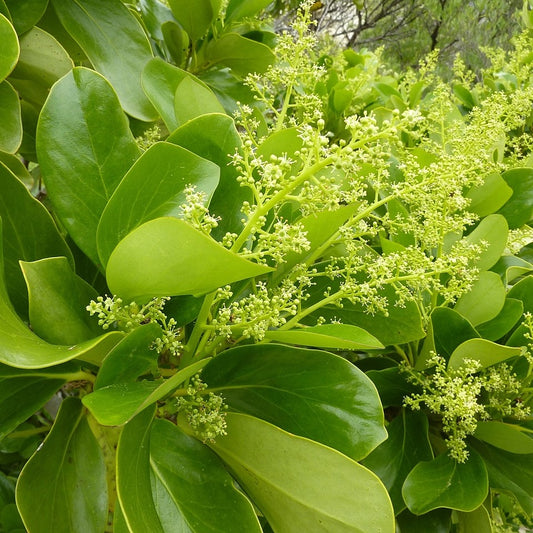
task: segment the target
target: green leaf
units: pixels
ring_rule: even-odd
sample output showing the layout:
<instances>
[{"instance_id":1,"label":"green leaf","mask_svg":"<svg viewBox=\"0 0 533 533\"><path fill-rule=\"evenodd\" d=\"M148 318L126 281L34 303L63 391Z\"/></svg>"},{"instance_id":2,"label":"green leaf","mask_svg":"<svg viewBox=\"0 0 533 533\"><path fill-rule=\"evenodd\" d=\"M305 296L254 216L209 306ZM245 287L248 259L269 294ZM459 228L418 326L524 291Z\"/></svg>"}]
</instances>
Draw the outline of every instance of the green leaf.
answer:
<instances>
[{"instance_id":1,"label":"green leaf","mask_svg":"<svg viewBox=\"0 0 533 533\"><path fill-rule=\"evenodd\" d=\"M392 506L384 486L372 472L337 451L307 439L295 436L259 419L238 413L227 413L227 436L219 437L211 447L229 466L243 489L248 493L267 519L274 531L281 532L306 531L336 533L344 532L393 533L395 529Z\"/></svg>"},{"instance_id":2,"label":"green leaf","mask_svg":"<svg viewBox=\"0 0 533 533\"><path fill-rule=\"evenodd\" d=\"M405 375L396 364L395 366L378 370L370 370L365 373L373 382L378 390L383 408L394 406L398 407L402 405L405 396L416 392L413 385L406 380L406 373Z\"/></svg>"},{"instance_id":3,"label":"green leaf","mask_svg":"<svg viewBox=\"0 0 533 533\"><path fill-rule=\"evenodd\" d=\"M185 60L189 44L188 34L183 30L179 24L172 20L168 20L161 25L161 30L164 41L169 54L172 59L176 64L180 65L185 62Z\"/></svg>"},{"instance_id":4,"label":"green leaf","mask_svg":"<svg viewBox=\"0 0 533 533\"><path fill-rule=\"evenodd\" d=\"M16 493L17 505L27 529L33 533L70 533L74 531L104 531L107 520L107 489L105 465L103 453L90 429L79 399L67 398L63 402L53 427L42 445L26 464L19 477Z\"/></svg>"},{"instance_id":5,"label":"green leaf","mask_svg":"<svg viewBox=\"0 0 533 533\"><path fill-rule=\"evenodd\" d=\"M456 369L463 365L465 359L469 359L479 361L483 368L502 362L512 357L520 355L522 351L521 348L517 348L500 345L485 339L481 339L477 338L468 340L459 345L454 351L451 356L448 363L448 368L452 369Z\"/></svg>"},{"instance_id":6,"label":"green leaf","mask_svg":"<svg viewBox=\"0 0 533 533\"><path fill-rule=\"evenodd\" d=\"M154 496L155 506L164 530L170 533L178 530L190 532L217 531L228 533L258 533L262 531L252 505L242 493L235 487L231 477L217 456L208 448L194 438L187 435L169 421L155 420L152 425L150 441L150 460L153 476L152 492Z\"/></svg>"},{"instance_id":7,"label":"green leaf","mask_svg":"<svg viewBox=\"0 0 533 533\"><path fill-rule=\"evenodd\" d=\"M93 71L78 66L55 85L42 111L37 131L37 151L42 172L50 199L58 216L79 248L98 265L99 261L96 246L96 230L100 216L113 192L124 175L140 154L116 95L105 78Z\"/></svg>"},{"instance_id":8,"label":"green leaf","mask_svg":"<svg viewBox=\"0 0 533 533\"><path fill-rule=\"evenodd\" d=\"M213 40L208 44L206 52L206 58L212 65L220 64L231 69L237 76L245 76L252 72L262 73L266 71L271 64L275 61L275 56L271 49L266 45L242 36L236 33L225 33L219 39Z\"/></svg>"},{"instance_id":9,"label":"green leaf","mask_svg":"<svg viewBox=\"0 0 533 533\"><path fill-rule=\"evenodd\" d=\"M454 308L459 313L470 321L473 326L485 322L494 318L500 313L505 303L506 291L499 275L490 271L482 271L479 276L478 280L474 282L470 291L459 298Z\"/></svg>"},{"instance_id":10,"label":"green leaf","mask_svg":"<svg viewBox=\"0 0 533 533\"><path fill-rule=\"evenodd\" d=\"M192 364L165 380L118 383L114 383L102 387L83 397L83 404L88 408L99 423L108 426L115 426L124 424L148 407L166 396L203 368L210 359L205 359ZM125 378L129 380L132 376L126 374Z\"/></svg>"},{"instance_id":11,"label":"green leaf","mask_svg":"<svg viewBox=\"0 0 533 533\"><path fill-rule=\"evenodd\" d=\"M48 4L48 0L26 0L22 1L18 0L4 0L9 11L13 21L13 24L18 34L20 35L28 31L39 22L45 11Z\"/></svg>"},{"instance_id":12,"label":"green leaf","mask_svg":"<svg viewBox=\"0 0 533 533\"><path fill-rule=\"evenodd\" d=\"M252 194L249 188L241 186L237 180L238 172L231 163L233 154L240 149L242 143L232 118L224 114L215 113L202 115L191 120L177 129L168 137L167 141L178 145L220 166L220 182L211 200L209 208L211 213L221 219L217 227L210 234L219 241L227 232L239 233L243 228L242 220L243 216L241 209L243 202L252 200Z\"/></svg>"},{"instance_id":13,"label":"green leaf","mask_svg":"<svg viewBox=\"0 0 533 533\"><path fill-rule=\"evenodd\" d=\"M141 80L143 88L149 99L160 115L164 122L170 132L174 131L179 125L174 109L174 103L176 91L181 81L188 77L192 77L192 75L185 71L166 62L159 58L154 58L147 63L143 71Z\"/></svg>"},{"instance_id":14,"label":"green leaf","mask_svg":"<svg viewBox=\"0 0 533 533\"><path fill-rule=\"evenodd\" d=\"M22 127L21 108L18 95L11 85L6 81L0 82L0 151L12 153L16 152L22 141Z\"/></svg>"},{"instance_id":15,"label":"green leaf","mask_svg":"<svg viewBox=\"0 0 533 533\"><path fill-rule=\"evenodd\" d=\"M177 86L174 98L174 110L176 119L179 124L183 124L199 116L209 113L225 113L224 109L213 92L201 83L189 76L183 78Z\"/></svg>"},{"instance_id":16,"label":"green leaf","mask_svg":"<svg viewBox=\"0 0 533 533\"><path fill-rule=\"evenodd\" d=\"M24 370L14 368L0 364L0 440L35 413L70 379L75 375L80 366L73 363L68 363L64 365L59 365L44 371Z\"/></svg>"},{"instance_id":17,"label":"green leaf","mask_svg":"<svg viewBox=\"0 0 533 533\"><path fill-rule=\"evenodd\" d=\"M502 173L502 177L513 191L512 196L498 212L503 215L507 219L510 229L514 229L519 228L533 219L533 168L515 168Z\"/></svg>"},{"instance_id":18,"label":"green leaf","mask_svg":"<svg viewBox=\"0 0 533 533\"><path fill-rule=\"evenodd\" d=\"M83 50L97 70L110 81L117 93L123 108L130 115L140 120L151 121L157 119L157 114L142 90L140 82L141 71L152 56L151 46L138 20L120 0L51 0L54 8L62 24Z\"/></svg>"},{"instance_id":19,"label":"green leaf","mask_svg":"<svg viewBox=\"0 0 533 533\"><path fill-rule=\"evenodd\" d=\"M426 415L402 409L401 414L394 419L387 427L388 439L375 449L368 457L363 460L362 464L378 475L388 491L396 514L402 511L406 506L401 493L403 484L408 474L419 462L433 459L433 454L428 435L429 424Z\"/></svg>"},{"instance_id":20,"label":"green leaf","mask_svg":"<svg viewBox=\"0 0 533 533\"><path fill-rule=\"evenodd\" d=\"M272 341L314 347L334 349L355 350L380 349L384 347L376 338L363 329L356 326L341 324L326 324L322 325L290 330L271 330L266 332L265 338Z\"/></svg>"},{"instance_id":21,"label":"green leaf","mask_svg":"<svg viewBox=\"0 0 533 533\"><path fill-rule=\"evenodd\" d=\"M230 0L226 10L226 23L236 20L255 15L272 3L272 0Z\"/></svg>"},{"instance_id":22,"label":"green leaf","mask_svg":"<svg viewBox=\"0 0 533 533\"><path fill-rule=\"evenodd\" d=\"M503 206L512 195L514 191L507 184L505 180L497 173L487 175L483 184L471 189L466 196L470 201L468 210L482 217L494 213Z\"/></svg>"},{"instance_id":23,"label":"green leaf","mask_svg":"<svg viewBox=\"0 0 533 533\"><path fill-rule=\"evenodd\" d=\"M431 319L436 353L448 359L456 348L463 342L473 338L478 338L479 334L473 327L470 322L454 310L447 308L435 308L431 314Z\"/></svg>"},{"instance_id":24,"label":"green leaf","mask_svg":"<svg viewBox=\"0 0 533 533\"><path fill-rule=\"evenodd\" d=\"M2 42L2 53L0 56L0 81L3 81L11 72L17 63L20 51L17 34L11 23L4 15L0 13L0 42Z\"/></svg>"},{"instance_id":25,"label":"green leaf","mask_svg":"<svg viewBox=\"0 0 533 533\"><path fill-rule=\"evenodd\" d=\"M157 533L165 533L156 510L152 495L150 475L150 431L156 407L151 407L141 412L124 427L121 433L117 450L117 472L116 477L118 498L123 518L127 525L129 531Z\"/></svg>"},{"instance_id":26,"label":"green leaf","mask_svg":"<svg viewBox=\"0 0 533 533\"><path fill-rule=\"evenodd\" d=\"M419 516L412 514L409 510L404 510L401 514L396 517L401 533L420 533L424 532L439 533L450 533L452 511L448 509L436 509L434 510Z\"/></svg>"},{"instance_id":27,"label":"green leaf","mask_svg":"<svg viewBox=\"0 0 533 533\"><path fill-rule=\"evenodd\" d=\"M221 0L197 0L193 3L187 0L169 0L168 3L176 20L180 23L187 32L192 41L196 41L204 35L210 26L215 20L220 9Z\"/></svg>"},{"instance_id":28,"label":"green leaf","mask_svg":"<svg viewBox=\"0 0 533 533\"><path fill-rule=\"evenodd\" d=\"M420 515L437 508L444 507L469 512L480 506L488 494L488 477L484 462L477 452L470 450L468 460L464 463L458 463L446 453L439 455L433 460L419 463L408 475L403 486L402 494L409 510L415 514Z\"/></svg>"},{"instance_id":29,"label":"green leaf","mask_svg":"<svg viewBox=\"0 0 533 533\"><path fill-rule=\"evenodd\" d=\"M487 270L497 262L503 253L507 243L508 233L508 225L506 219L501 215L493 214L484 218L478 225L465 239L470 244L475 244L482 245L486 242L485 247L480 256L472 265L476 267L480 270Z\"/></svg>"},{"instance_id":30,"label":"green leaf","mask_svg":"<svg viewBox=\"0 0 533 533\"><path fill-rule=\"evenodd\" d=\"M186 294L199 295L233 282L264 274L272 270L268 267L253 263L231 252L206 235L195 229L183 220L167 217L149 221L137 228L119 243L109 259L106 275L110 290L128 301L134 300L140 302L156 296L182 295Z\"/></svg>"},{"instance_id":31,"label":"green leaf","mask_svg":"<svg viewBox=\"0 0 533 533\"><path fill-rule=\"evenodd\" d=\"M476 509L467 513L461 512L457 512L458 524L458 533L493 533L492 521L488 511L482 504Z\"/></svg>"},{"instance_id":32,"label":"green leaf","mask_svg":"<svg viewBox=\"0 0 533 533\"><path fill-rule=\"evenodd\" d=\"M477 326L477 330L482 337L492 341L500 339L510 331L517 323L521 319L523 312L523 303L519 300L511 298L506 298L504 306L499 314L493 319Z\"/></svg>"},{"instance_id":33,"label":"green leaf","mask_svg":"<svg viewBox=\"0 0 533 533\"><path fill-rule=\"evenodd\" d=\"M523 313L533 313L533 275L528 275L528 276L516 283L511 289L508 294L508 297L519 300L523 303ZM525 335L528 331L525 325L523 324L517 327L506 343L511 346L527 346L530 341Z\"/></svg>"},{"instance_id":34,"label":"green leaf","mask_svg":"<svg viewBox=\"0 0 533 533\"><path fill-rule=\"evenodd\" d=\"M25 282L19 264L19 260L32 261L52 256L66 256L72 264L72 255L67 245L59 233L51 216L45 207L31 195L25 186L7 167L0 163L0 217L3 222L3 246L5 262L5 274L9 295L18 313L25 318L28 314L28 302Z\"/></svg>"},{"instance_id":35,"label":"green leaf","mask_svg":"<svg viewBox=\"0 0 533 533\"><path fill-rule=\"evenodd\" d=\"M104 360L98 373L94 386L95 390L114 384L134 382L139 377L157 368L158 353L151 346L154 340L162 334L160 326L152 322L135 329L123 338L109 353Z\"/></svg>"},{"instance_id":36,"label":"green leaf","mask_svg":"<svg viewBox=\"0 0 533 533\"><path fill-rule=\"evenodd\" d=\"M9 80L22 98L38 108L43 105L48 95L51 86L59 79L70 71L74 65L67 53L54 37L38 27L34 27L20 38L20 57L17 65L10 76Z\"/></svg>"},{"instance_id":37,"label":"green leaf","mask_svg":"<svg viewBox=\"0 0 533 533\"><path fill-rule=\"evenodd\" d=\"M29 316L32 330L43 339L53 344L71 345L91 339L99 335L101 331L95 319L90 317L86 307L90 300L96 299L97 293L91 286L74 273L66 258L62 257L54 257L32 262L21 262L21 267L27 283L29 296Z\"/></svg>"},{"instance_id":38,"label":"green leaf","mask_svg":"<svg viewBox=\"0 0 533 533\"><path fill-rule=\"evenodd\" d=\"M221 392L226 402L232 409L262 418L288 431L317 441L337 449L357 461L365 456L386 438L382 409L377 392L372 382L356 367L345 360L327 352L270 344L238 347L224 352L212 359L202 372L202 379L210 388Z\"/></svg>"},{"instance_id":39,"label":"green leaf","mask_svg":"<svg viewBox=\"0 0 533 533\"><path fill-rule=\"evenodd\" d=\"M485 463L488 472L491 489L513 493L523 509L528 516L533 516L533 454L523 455L517 456L517 455L494 447L476 440L471 443L482 457Z\"/></svg>"},{"instance_id":40,"label":"green leaf","mask_svg":"<svg viewBox=\"0 0 533 533\"><path fill-rule=\"evenodd\" d=\"M185 191L188 186L195 186L198 192L205 192L207 205L218 184L220 171L218 166L181 147L168 143L160 142L151 146L135 163L124 177L114 192L103 212L97 230L97 246L101 262L105 266L113 250L120 241L134 229L147 221L164 216L183 217L182 205L187 203Z\"/></svg>"},{"instance_id":41,"label":"green leaf","mask_svg":"<svg viewBox=\"0 0 533 533\"><path fill-rule=\"evenodd\" d=\"M516 454L533 454L533 432L520 426L497 421L479 421L474 436L478 439L488 443L503 450Z\"/></svg>"}]
</instances>

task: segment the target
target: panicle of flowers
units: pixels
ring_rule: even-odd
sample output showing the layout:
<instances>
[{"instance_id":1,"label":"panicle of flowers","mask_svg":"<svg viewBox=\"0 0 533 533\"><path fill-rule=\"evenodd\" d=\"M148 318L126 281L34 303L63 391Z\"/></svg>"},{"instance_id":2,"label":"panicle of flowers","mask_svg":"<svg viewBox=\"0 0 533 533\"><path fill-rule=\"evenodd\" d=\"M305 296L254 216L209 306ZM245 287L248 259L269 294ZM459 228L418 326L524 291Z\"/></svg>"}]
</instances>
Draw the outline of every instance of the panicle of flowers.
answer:
<instances>
[{"instance_id":1,"label":"panicle of flowers","mask_svg":"<svg viewBox=\"0 0 533 533\"><path fill-rule=\"evenodd\" d=\"M194 432L197 437L205 443L210 442L214 442L218 436L226 435L226 417L227 407L221 395L210 392L207 392L207 385L200 379L200 374L196 374L191 379L183 395L176 398L171 410L179 413L183 413Z\"/></svg>"},{"instance_id":2,"label":"panicle of flowers","mask_svg":"<svg viewBox=\"0 0 533 533\"><path fill-rule=\"evenodd\" d=\"M530 409L519 401L523 385L507 364L503 363L484 369L479 361L466 358L458 368L447 368L446 360L434 352L427 362L428 372L418 372L404 364L402 368L410 382L422 388L422 392L409 395L404 398L404 405L414 410L425 409L441 417L442 429L450 456L458 462L462 463L468 459L467 438L475 433L478 421L494 419L500 420L504 417L513 417L517 419L525 419L530 413Z\"/></svg>"},{"instance_id":3,"label":"panicle of flowers","mask_svg":"<svg viewBox=\"0 0 533 533\"><path fill-rule=\"evenodd\" d=\"M533 229L530 225L525 225L520 228L510 230L508 235L508 239L504 253L511 255L517 254L522 248L533 242Z\"/></svg>"},{"instance_id":4,"label":"panicle of flowers","mask_svg":"<svg viewBox=\"0 0 533 533\"><path fill-rule=\"evenodd\" d=\"M135 139L138 146L143 152L147 150L155 143L161 140L162 133L160 128L157 124L151 128L147 129L143 134Z\"/></svg>"},{"instance_id":5,"label":"panicle of flowers","mask_svg":"<svg viewBox=\"0 0 533 533\"><path fill-rule=\"evenodd\" d=\"M210 234L211 230L218 226L219 218L210 214L208 208L206 207L207 201L207 194L203 191L198 190L196 186L190 185L185 188L186 202L181 205L180 208L183 218L190 224L197 229L208 235Z\"/></svg>"}]
</instances>

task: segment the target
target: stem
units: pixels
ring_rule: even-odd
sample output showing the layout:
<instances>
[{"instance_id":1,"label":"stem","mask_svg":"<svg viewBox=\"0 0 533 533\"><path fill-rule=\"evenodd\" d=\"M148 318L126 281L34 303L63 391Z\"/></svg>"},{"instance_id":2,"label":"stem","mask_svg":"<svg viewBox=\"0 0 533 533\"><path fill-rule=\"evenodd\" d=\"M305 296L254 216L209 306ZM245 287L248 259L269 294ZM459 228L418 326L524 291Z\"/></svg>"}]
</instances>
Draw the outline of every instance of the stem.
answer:
<instances>
[{"instance_id":1,"label":"stem","mask_svg":"<svg viewBox=\"0 0 533 533\"><path fill-rule=\"evenodd\" d=\"M291 82L287 87L282 108L277 117L276 127L274 129L275 133L283 128L284 122L289 106L293 87Z\"/></svg>"},{"instance_id":2,"label":"stem","mask_svg":"<svg viewBox=\"0 0 533 533\"><path fill-rule=\"evenodd\" d=\"M203 334L204 334L211 307L215 298L216 291L213 292L205 296L204 300L191 335L185 347L180 366L183 368L189 365L192 360L200 342Z\"/></svg>"},{"instance_id":3,"label":"stem","mask_svg":"<svg viewBox=\"0 0 533 533\"><path fill-rule=\"evenodd\" d=\"M6 438L11 439L25 438L47 432L51 429L51 426L42 426L44 427L39 427L31 429L16 431L6 436Z\"/></svg>"}]
</instances>

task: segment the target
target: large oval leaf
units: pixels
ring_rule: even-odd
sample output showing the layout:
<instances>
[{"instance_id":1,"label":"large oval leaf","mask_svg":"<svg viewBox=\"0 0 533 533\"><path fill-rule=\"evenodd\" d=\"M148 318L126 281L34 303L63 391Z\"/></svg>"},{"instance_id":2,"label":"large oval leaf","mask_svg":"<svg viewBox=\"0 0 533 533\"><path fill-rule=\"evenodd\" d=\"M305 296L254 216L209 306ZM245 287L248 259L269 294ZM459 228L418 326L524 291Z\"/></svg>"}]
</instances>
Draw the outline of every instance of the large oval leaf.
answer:
<instances>
[{"instance_id":1,"label":"large oval leaf","mask_svg":"<svg viewBox=\"0 0 533 533\"><path fill-rule=\"evenodd\" d=\"M174 110L176 118L179 124L183 124L190 120L207 113L224 113L224 109L213 92L207 87L199 81L190 76L182 78L177 87L174 98Z\"/></svg>"},{"instance_id":2,"label":"large oval leaf","mask_svg":"<svg viewBox=\"0 0 533 533\"><path fill-rule=\"evenodd\" d=\"M4 15L0 13L0 42L2 42L2 53L0 56L0 81L4 80L14 68L18 61L20 49L17 34L11 23Z\"/></svg>"},{"instance_id":3,"label":"large oval leaf","mask_svg":"<svg viewBox=\"0 0 533 533\"><path fill-rule=\"evenodd\" d=\"M69 398L63 402L53 427L42 445L26 464L20 475L16 491L17 505L28 530L37 533L71 533L75 531L104 531L106 525L108 508L106 474L103 453L89 427L80 400Z\"/></svg>"},{"instance_id":4,"label":"large oval leaf","mask_svg":"<svg viewBox=\"0 0 533 533\"><path fill-rule=\"evenodd\" d=\"M470 339L460 344L454 351L449 359L448 366L451 369L456 369L464 364L465 359L477 360L484 368L504 361L512 357L518 356L522 353L522 349L513 347L500 345L485 339Z\"/></svg>"},{"instance_id":5,"label":"large oval leaf","mask_svg":"<svg viewBox=\"0 0 533 533\"><path fill-rule=\"evenodd\" d=\"M506 218L510 228L513 229L519 228L533 219L533 169L529 168L515 168L502 173L502 177L513 191L512 196L498 212Z\"/></svg>"},{"instance_id":6,"label":"large oval leaf","mask_svg":"<svg viewBox=\"0 0 533 533\"><path fill-rule=\"evenodd\" d=\"M317 441L337 449L356 460L363 458L386 438L382 408L375 386L359 369L345 360L327 352L270 344L264 344L239 347L226 351L209 362L202 374L202 379L212 388L221 392L230 408L262 418L288 431Z\"/></svg>"},{"instance_id":7,"label":"large oval leaf","mask_svg":"<svg viewBox=\"0 0 533 533\"><path fill-rule=\"evenodd\" d=\"M187 32L192 40L195 41L202 37L206 32L211 24L217 17L221 2L220 0L198 0L193 4L187 0L169 0L168 3L176 19L183 27Z\"/></svg>"},{"instance_id":8,"label":"large oval leaf","mask_svg":"<svg viewBox=\"0 0 533 533\"><path fill-rule=\"evenodd\" d=\"M0 162L0 216L3 222L3 243L6 283L10 297L18 313L24 317L28 316L28 302L25 282L19 264L19 260L32 261L52 256L66 256L73 264L72 253L61 236L51 216L43 204L34 198L23 183L5 165Z\"/></svg>"},{"instance_id":9,"label":"large oval leaf","mask_svg":"<svg viewBox=\"0 0 533 533\"><path fill-rule=\"evenodd\" d=\"M402 495L410 511L416 514L423 514L436 508L445 507L467 512L472 511L482 504L488 493L488 476L484 462L477 452L470 450L469 457L465 463L458 463L446 453L440 455L431 461L421 462L409 473L403 486Z\"/></svg>"},{"instance_id":10,"label":"large oval leaf","mask_svg":"<svg viewBox=\"0 0 533 533\"><path fill-rule=\"evenodd\" d=\"M189 294L200 295L236 281L264 274L272 270L265 266L253 263L229 251L207 236L180 219L166 217L149 221L137 228L119 243L109 259L106 275L111 291L128 301L134 300L141 302L155 296L168 296Z\"/></svg>"},{"instance_id":11,"label":"large oval leaf","mask_svg":"<svg viewBox=\"0 0 533 533\"><path fill-rule=\"evenodd\" d=\"M479 421L474 436L479 439L505 451L517 454L533 454L533 431L518 425L510 424L498 421Z\"/></svg>"},{"instance_id":12,"label":"large oval leaf","mask_svg":"<svg viewBox=\"0 0 533 533\"><path fill-rule=\"evenodd\" d=\"M254 15L272 3L272 0L230 0L226 12L226 23L232 20L236 20Z\"/></svg>"},{"instance_id":13,"label":"large oval leaf","mask_svg":"<svg viewBox=\"0 0 533 533\"><path fill-rule=\"evenodd\" d=\"M258 533L262 531L251 503L234 485L233 480L218 457L207 447L194 438L187 435L169 421L155 420L152 425L150 440L150 460L153 476L153 492L155 505L165 532L172 533L178 530L194 533L220 532L229 533Z\"/></svg>"},{"instance_id":14,"label":"large oval leaf","mask_svg":"<svg viewBox=\"0 0 533 533\"><path fill-rule=\"evenodd\" d=\"M18 0L5 0L6 5L12 18L14 27L19 35L28 31L40 20L44 13L48 4L48 0L26 0L22 2Z\"/></svg>"},{"instance_id":15,"label":"large oval leaf","mask_svg":"<svg viewBox=\"0 0 533 533\"><path fill-rule=\"evenodd\" d=\"M197 191L205 193L207 205L218 184L220 171L218 166L181 147L168 143L160 142L151 146L136 162L124 177L113 194L102 214L97 231L98 252L103 265L106 265L111 253L118 243L131 231L145 222L163 216L183 217L181 206L186 203L185 189L190 185L195 186Z\"/></svg>"},{"instance_id":16,"label":"large oval leaf","mask_svg":"<svg viewBox=\"0 0 533 533\"><path fill-rule=\"evenodd\" d=\"M239 482L267 518L273 530L279 533L291 533L295 531L334 533L391 533L395 532L393 509L385 488L375 474L337 451L307 439L295 436L259 419L239 413L227 413L227 435L219 438L210 446L229 466Z\"/></svg>"},{"instance_id":17,"label":"large oval leaf","mask_svg":"<svg viewBox=\"0 0 533 533\"><path fill-rule=\"evenodd\" d=\"M479 224L465 239L470 244L485 244L485 247L479 258L472 265L481 270L486 270L493 266L499 259L503 253L506 245L508 236L508 225L506 219L501 215L493 214L484 218Z\"/></svg>"},{"instance_id":18,"label":"large oval leaf","mask_svg":"<svg viewBox=\"0 0 533 533\"><path fill-rule=\"evenodd\" d=\"M142 90L139 77L145 65L152 57L151 46L138 20L120 0L51 0L54 8L62 24L81 47L97 70L103 74L112 84L118 95L123 108L130 115L140 120L151 121L157 119L157 114Z\"/></svg>"},{"instance_id":19,"label":"large oval leaf","mask_svg":"<svg viewBox=\"0 0 533 533\"><path fill-rule=\"evenodd\" d=\"M52 204L67 230L80 249L98 265L99 261L96 246L96 230L100 216L113 192L124 175L140 154L116 95L105 78L93 71L81 67L75 69L55 85L41 113L37 133L37 151L42 172Z\"/></svg>"}]
</instances>

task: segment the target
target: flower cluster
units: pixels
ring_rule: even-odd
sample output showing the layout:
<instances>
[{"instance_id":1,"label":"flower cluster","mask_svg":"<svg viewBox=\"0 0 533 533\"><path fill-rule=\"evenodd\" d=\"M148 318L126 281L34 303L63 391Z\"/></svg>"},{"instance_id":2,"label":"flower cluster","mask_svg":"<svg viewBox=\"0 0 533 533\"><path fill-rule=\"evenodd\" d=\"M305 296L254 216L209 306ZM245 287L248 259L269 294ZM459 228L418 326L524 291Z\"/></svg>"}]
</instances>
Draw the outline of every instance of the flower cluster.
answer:
<instances>
[{"instance_id":1,"label":"flower cluster","mask_svg":"<svg viewBox=\"0 0 533 533\"><path fill-rule=\"evenodd\" d=\"M178 391L184 394L176 398L173 408L179 413L183 413L194 432L197 437L204 442L214 442L217 437L226 434L226 422L225 417L227 410L227 406L220 395L206 391L207 385L201 381L199 373L191 379L189 384L185 391Z\"/></svg>"},{"instance_id":2,"label":"flower cluster","mask_svg":"<svg viewBox=\"0 0 533 533\"><path fill-rule=\"evenodd\" d=\"M446 368L446 359L435 354L429 359L430 373L418 372L404 365L403 368L410 382L421 387L423 392L412 394L404 398L404 405L414 410L420 410L423 405L428 411L441 417L443 431L450 456L458 462L465 462L468 458L468 453L466 439L475 433L479 420L501 420L504 416L522 420L530 414L529 407L518 401L522 390L522 383L507 364L503 363L484 369L477 360L467 360L457 369Z\"/></svg>"},{"instance_id":3,"label":"flower cluster","mask_svg":"<svg viewBox=\"0 0 533 533\"><path fill-rule=\"evenodd\" d=\"M218 218L210 214L207 207L208 203L207 194L203 191L198 190L196 186L190 185L185 188L186 202L180 206L181 213L184 219L190 224L197 229L208 235L218 224Z\"/></svg>"}]
</instances>

